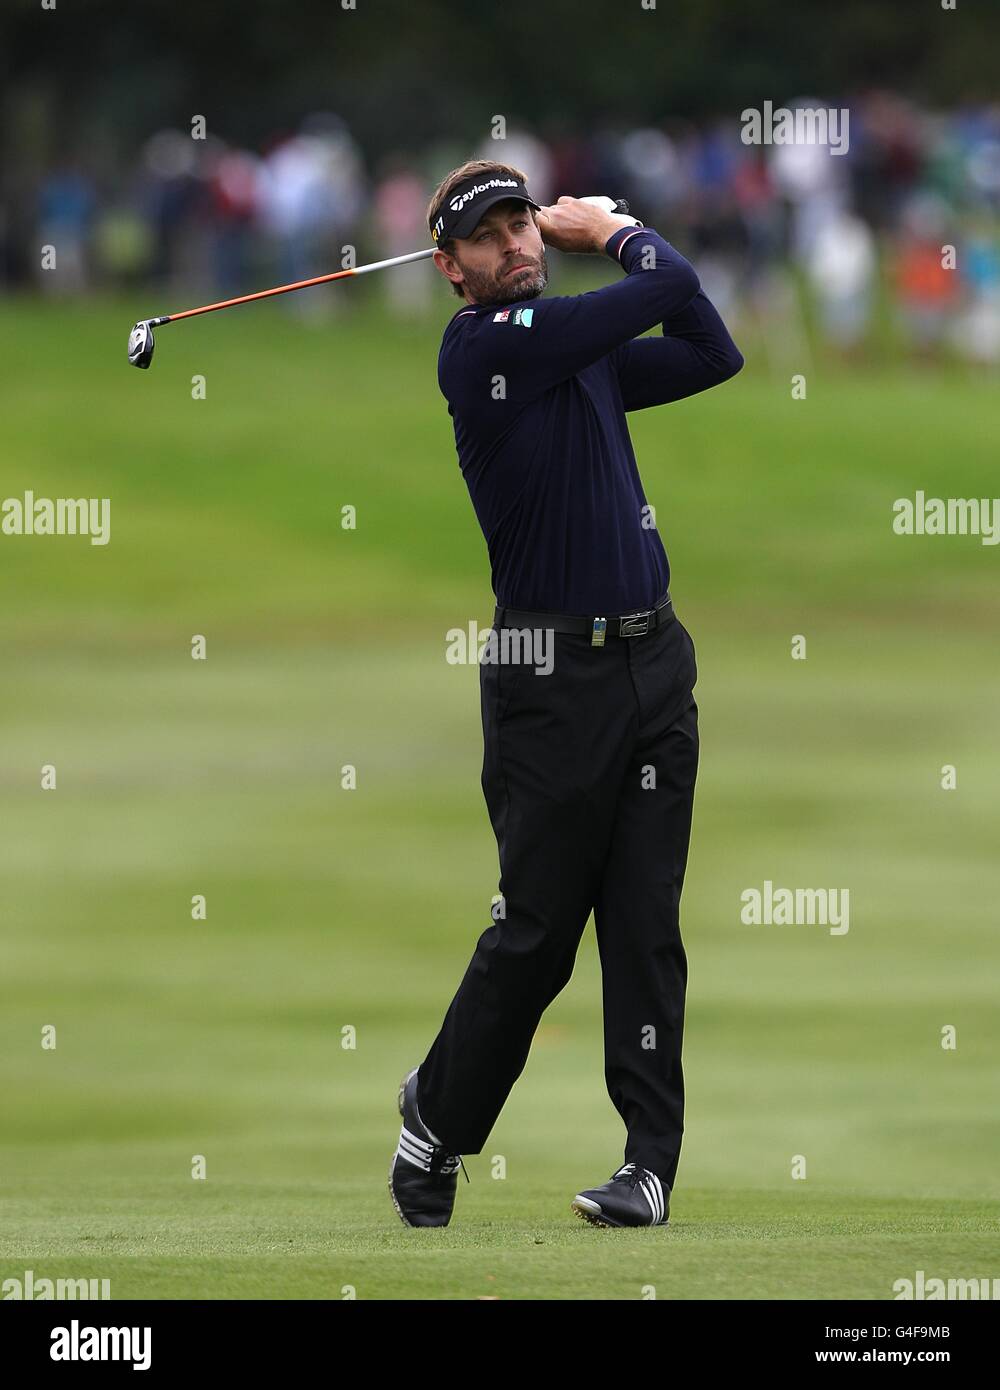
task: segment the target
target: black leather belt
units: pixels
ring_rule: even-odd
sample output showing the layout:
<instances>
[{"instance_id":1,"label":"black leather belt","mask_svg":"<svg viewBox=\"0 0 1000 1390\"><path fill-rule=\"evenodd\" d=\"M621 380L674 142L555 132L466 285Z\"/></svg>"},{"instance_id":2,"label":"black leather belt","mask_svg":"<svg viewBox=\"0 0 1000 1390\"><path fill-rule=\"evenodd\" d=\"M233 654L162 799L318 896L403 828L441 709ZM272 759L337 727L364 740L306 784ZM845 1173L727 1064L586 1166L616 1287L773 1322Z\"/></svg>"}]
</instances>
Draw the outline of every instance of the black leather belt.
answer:
<instances>
[{"instance_id":1,"label":"black leather belt","mask_svg":"<svg viewBox=\"0 0 1000 1390\"><path fill-rule=\"evenodd\" d=\"M582 616L521 611L499 606L495 610L493 628L541 628L561 632L590 635L592 647L602 647L607 638L631 638L643 636L675 619L669 592L654 608L622 615L610 616Z\"/></svg>"}]
</instances>

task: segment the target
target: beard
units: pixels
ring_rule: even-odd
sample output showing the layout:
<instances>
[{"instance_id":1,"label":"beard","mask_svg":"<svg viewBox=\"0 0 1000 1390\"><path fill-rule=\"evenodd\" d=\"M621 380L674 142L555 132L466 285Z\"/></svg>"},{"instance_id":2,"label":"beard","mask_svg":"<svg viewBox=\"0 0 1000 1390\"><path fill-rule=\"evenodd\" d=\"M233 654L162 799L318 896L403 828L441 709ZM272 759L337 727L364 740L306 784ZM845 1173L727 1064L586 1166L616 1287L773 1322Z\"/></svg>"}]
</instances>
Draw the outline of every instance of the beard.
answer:
<instances>
[{"instance_id":1,"label":"beard","mask_svg":"<svg viewBox=\"0 0 1000 1390\"><path fill-rule=\"evenodd\" d=\"M506 263L495 272L485 272L467 267L458 261L463 273L465 287L475 304L485 306L504 305L536 297L544 291L548 278L547 260L543 249L539 258L528 258L523 255ZM525 268L512 275L506 274L510 266L526 260Z\"/></svg>"}]
</instances>

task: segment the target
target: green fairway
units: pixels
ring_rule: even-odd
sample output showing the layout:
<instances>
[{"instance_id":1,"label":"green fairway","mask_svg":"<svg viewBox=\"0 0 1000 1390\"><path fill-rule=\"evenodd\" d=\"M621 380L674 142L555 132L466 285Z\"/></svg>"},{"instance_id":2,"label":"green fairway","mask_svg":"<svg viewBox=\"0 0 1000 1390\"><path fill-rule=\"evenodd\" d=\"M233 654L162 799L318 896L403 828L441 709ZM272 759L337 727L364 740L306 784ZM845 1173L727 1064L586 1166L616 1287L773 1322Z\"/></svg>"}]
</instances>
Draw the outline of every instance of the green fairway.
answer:
<instances>
[{"instance_id":1,"label":"green fairway","mask_svg":"<svg viewBox=\"0 0 1000 1390\"><path fill-rule=\"evenodd\" d=\"M443 292L432 324L393 324L361 294L326 325L303 324L272 303L161 329L149 373L127 367L124 342L140 305L7 305L0 326L4 496L111 497L111 544L76 537L1 537L0 789L3 920L0 983L0 1277L110 1277L114 1298L614 1298L891 1298L896 1279L996 1277L1000 1199L997 1027L1000 550L972 536L896 537L891 508L896 497L996 495L996 382L954 369L811 366L805 402L763 367L752 328L733 332L749 363L738 379L691 401L632 416L635 450L671 563L674 602L698 649L702 758L682 922L690 969L685 1046L686 1134L667 1230L595 1231L569 1211L575 1192L604 1181L620 1163L625 1132L604 1088L599 963L591 924L571 983L544 1017L527 1066L481 1156L467 1156L452 1227L404 1229L386 1193L400 1076L425 1056L490 912L497 852L482 798L478 669L445 662L447 629L492 619L488 564L435 378L440 327L456 305ZM850 889L850 930L742 924L740 894L762 884ZM57 768L57 790L40 789L42 766ZM190 659L194 635L206 637L207 661ZM206 895L207 919L191 919L194 894ZM957 768L957 789L941 789L944 765Z\"/></svg>"}]
</instances>

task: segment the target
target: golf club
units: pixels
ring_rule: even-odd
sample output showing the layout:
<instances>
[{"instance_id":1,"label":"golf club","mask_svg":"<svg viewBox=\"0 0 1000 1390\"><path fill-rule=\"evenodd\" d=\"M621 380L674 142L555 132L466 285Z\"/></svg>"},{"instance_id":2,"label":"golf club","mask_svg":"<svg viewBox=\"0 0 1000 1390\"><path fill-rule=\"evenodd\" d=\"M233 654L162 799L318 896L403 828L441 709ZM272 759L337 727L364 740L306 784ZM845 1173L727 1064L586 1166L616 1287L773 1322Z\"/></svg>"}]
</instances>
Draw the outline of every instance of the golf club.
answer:
<instances>
[{"instance_id":1,"label":"golf club","mask_svg":"<svg viewBox=\"0 0 1000 1390\"><path fill-rule=\"evenodd\" d=\"M431 248L299 281L176 313L137 321L130 332L127 351L130 364L144 370L150 366L155 347L153 329L165 324L334 281L429 258L433 255L436 248ZM628 203L623 199L614 200L608 197L598 195L585 198L580 201L598 204L606 211L629 215Z\"/></svg>"}]
</instances>

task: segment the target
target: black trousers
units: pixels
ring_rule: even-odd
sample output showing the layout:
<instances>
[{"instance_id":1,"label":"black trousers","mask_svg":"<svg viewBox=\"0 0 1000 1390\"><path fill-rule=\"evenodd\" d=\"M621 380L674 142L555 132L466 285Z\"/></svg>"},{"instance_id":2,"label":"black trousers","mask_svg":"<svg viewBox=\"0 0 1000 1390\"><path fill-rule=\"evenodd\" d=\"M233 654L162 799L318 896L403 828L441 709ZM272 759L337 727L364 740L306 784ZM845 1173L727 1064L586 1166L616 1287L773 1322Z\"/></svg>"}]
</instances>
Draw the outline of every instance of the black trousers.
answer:
<instances>
[{"instance_id":1,"label":"black trousers","mask_svg":"<svg viewBox=\"0 0 1000 1390\"><path fill-rule=\"evenodd\" d=\"M421 1118L435 1137L457 1154L480 1153L525 1062L542 1013L569 981L582 932L594 912L602 973L606 1085L627 1130L625 1158L653 1171L672 1189L682 1144L684 1094L681 1052L688 965L679 930L679 905L687 859L698 756L697 708L692 693L697 676L693 641L677 618L644 637L610 639L597 649L586 634L548 632L552 669L546 676L529 664L482 663L480 673L484 750L482 785L499 848L501 905L482 935L438 1035L418 1071L417 1102Z\"/></svg>"}]
</instances>

